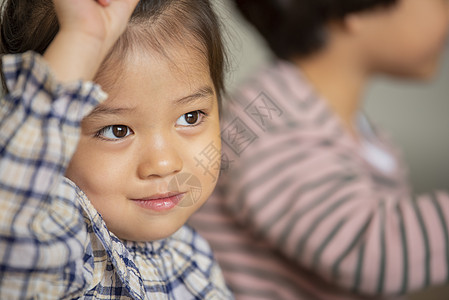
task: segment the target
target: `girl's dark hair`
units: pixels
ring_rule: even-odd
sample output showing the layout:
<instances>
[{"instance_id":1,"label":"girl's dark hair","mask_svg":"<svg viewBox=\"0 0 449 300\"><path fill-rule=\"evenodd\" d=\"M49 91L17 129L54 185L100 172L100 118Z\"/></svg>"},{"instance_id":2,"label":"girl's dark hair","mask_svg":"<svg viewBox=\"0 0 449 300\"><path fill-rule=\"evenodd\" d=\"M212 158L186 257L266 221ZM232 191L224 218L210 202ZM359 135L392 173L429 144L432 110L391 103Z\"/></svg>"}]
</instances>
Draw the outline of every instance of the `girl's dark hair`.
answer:
<instances>
[{"instance_id":1,"label":"girl's dark hair","mask_svg":"<svg viewBox=\"0 0 449 300\"><path fill-rule=\"evenodd\" d=\"M326 24L330 21L337 20L341 20L349 14L390 5L400 0L234 0L237 7L245 18L258 30L265 39L270 47L277 56L284 59L290 59L294 56L307 56L321 49L326 43Z\"/></svg>"},{"instance_id":2,"label":"girl's dark hair","mask_svg":"<svg viewBox=\"0 0 449 300\"><path fill-rule=\"evenodd\" d=\"M203 56L208 64L211 77L219 99L224 90L225 53L221 34L220 23L212 8L209 0L141 0L132 15L127 29L117 42L104 61L96 78L106 76L105 67L112 68L124 61L123 57L138 44L148 46L164 55L169 55L164 51L165 46L176 43L195 49ZM32 50L42 55L54 38L59 29L56 14L51 0L3 0L1 11L1 32L0 55L20 53ZM3 87L6 88L4 79L2 74Z\"/></svg>"}]
</instances>

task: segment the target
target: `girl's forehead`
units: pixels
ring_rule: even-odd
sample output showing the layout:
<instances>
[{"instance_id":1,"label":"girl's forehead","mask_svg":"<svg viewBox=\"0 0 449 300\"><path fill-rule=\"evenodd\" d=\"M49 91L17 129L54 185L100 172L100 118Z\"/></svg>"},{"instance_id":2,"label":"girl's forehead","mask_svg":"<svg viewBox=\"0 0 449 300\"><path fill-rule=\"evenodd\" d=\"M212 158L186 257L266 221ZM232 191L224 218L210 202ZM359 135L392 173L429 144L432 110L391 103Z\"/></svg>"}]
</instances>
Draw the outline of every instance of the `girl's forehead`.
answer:
<instances>
[{"instance_id":1,"label":"girl's forehead","mask_svg":"<svg viewBox=\"0 0 449 300\"><path fill-rule=\"evenodd\" d=\"M99 73L97 82L104 86L109 90L115 90L125 83L129 83L128 80L139 82L143 85L153 85L161 87L167 86L169 83L178 82L178 84L204 82L209 82L211 78L207 57L200 51L189 46L181 45L170 45L163 49L155 49L148 47L133 47L124 52L123 55L115 55L112 53L110 58L104 64L101 72ZM137 84L136 88L144 88Z\"/></svg>"},{"instance_id":2,"label":"girl's forehead","mask_svg":"<svg viewBox=\"0 0 449 300\"><path fill-rule=\"evenodd\" d=\"M208 59L207 55L196 47L175 43L161 47L145 47L141 46L128 49L122 57L122 67L124 72L131 72L136 69L143 68L150 72L156 72L185 73L185 75L200 72L208 72L209 68Z\"/></svg>"},{"instance_id":3,"label":"girl's forehead","mask_svg":"<svg viewBox=\"0 0 449 300\"><path fill-rule=\"evenodd\" d=\"M112 67L108 72L115 79L108 82L99 81L99 85L104 85L105 90L110 96L111 100L131 98L134 99L148 99L162 101L168 101L172 99L179 99L191 94L195 94L199 90L211 90L215 95L215 90L208 65L204 62L204 58L197 52L181 47L171 49L167 52L162 54L156 51L136 51L127 54L125 58L119 63L123 65L119 69Z\"/></svg>"}]
</instances>

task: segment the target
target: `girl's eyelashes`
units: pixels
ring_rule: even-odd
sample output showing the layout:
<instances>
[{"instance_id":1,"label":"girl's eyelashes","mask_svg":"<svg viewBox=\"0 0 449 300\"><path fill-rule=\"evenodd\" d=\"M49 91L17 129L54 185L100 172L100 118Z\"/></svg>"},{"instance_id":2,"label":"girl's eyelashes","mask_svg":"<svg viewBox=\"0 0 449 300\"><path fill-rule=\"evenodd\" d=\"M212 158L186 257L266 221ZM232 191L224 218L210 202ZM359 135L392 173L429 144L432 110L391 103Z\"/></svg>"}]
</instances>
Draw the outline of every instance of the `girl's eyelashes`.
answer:
<instances>
[{"instance_id":1,"label":"girl's eyelashes","mask_svg":"<svg viewBox=\"0 0 449 300\"><path fill-rule=\"evenodd\" d=\"M125 125L110 125L105 127L98 131L95 135L95 137L101 138L107 140L119 140L124 138L134 133L131 128Z\"/></svg>"},{"instance_id":2,"label":"girl's eyelashes","mask_svg":"<svg viewBox=\"0 0 449 300\"><path fill-rule=\"evenodd\" d=\"M110 125L104 127L95 133L94 137L109 141L117 141L125 138L135 133L131 128L125 125ZM178 118L176 122L176 126L183 127L193 127L198 126L203 123L207 115L205 112L198 110L190 112L185 114Z\"/></svg>"},{"instance_id":3,"label":"girl's eyelashes","mask_svg":"<svg viewBox=\"0 0 449 300\"><path fill-rule=\"evenodd\" d=\"M205 112L198 110L190 112L189 112L183 115L177 119L176 124L177 126L184 127L191 127L200 125L204 120L207 115Z\"/></svg>"}]
</instances>

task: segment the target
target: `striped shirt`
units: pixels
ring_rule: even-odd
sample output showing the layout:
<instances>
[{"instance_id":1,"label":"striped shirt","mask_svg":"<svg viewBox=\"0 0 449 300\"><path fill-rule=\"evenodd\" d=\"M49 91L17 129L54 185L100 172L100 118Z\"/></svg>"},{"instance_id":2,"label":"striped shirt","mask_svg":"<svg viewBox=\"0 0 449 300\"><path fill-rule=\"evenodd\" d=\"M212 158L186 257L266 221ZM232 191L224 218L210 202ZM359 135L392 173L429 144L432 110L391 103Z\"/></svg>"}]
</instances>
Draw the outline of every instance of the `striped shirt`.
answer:
<instances>
[{"instance_id":1,"label":"striped shirt","mask_svg":"<svg viewBox=\"0 0 449 300\"><path fill-rule=\"evenodd\" d=\"M209 242L237 299L348 299L394 297L428 286L449 281L449 198L447 193L441 192L420 196L411 195L400 154L391 146L388 137L376 130L361 130L362 140L358 141L344 128L340 120L331 110L324 99L320 98L298 69L288 62L278 61L259 72L238 90L225 109L222 127L223 152L222 173L216 192L206 205L192 217L191 223Z\"/></svg>"},{"instance_id":2,"label":"striped shirt","mask_svg":"<svg viewBox=\"0 0 449 300\"><path fill-rule=\"evenodd\" d=\"M101 216L91 204L85 195L75 184L64 177L65 170L75 150L80 133L80 122L90 111L107 97L96 84L82 82L65 85L58 84L41 57L31 52L20 55L4 56L3 67L10 93L0 100L0 295L1 299L232 299L221 272L213 257L207 242L188 226L184 226L168 239L152 242L140 242L122 241L108 230Z\"/></svg>"}]
</instances>

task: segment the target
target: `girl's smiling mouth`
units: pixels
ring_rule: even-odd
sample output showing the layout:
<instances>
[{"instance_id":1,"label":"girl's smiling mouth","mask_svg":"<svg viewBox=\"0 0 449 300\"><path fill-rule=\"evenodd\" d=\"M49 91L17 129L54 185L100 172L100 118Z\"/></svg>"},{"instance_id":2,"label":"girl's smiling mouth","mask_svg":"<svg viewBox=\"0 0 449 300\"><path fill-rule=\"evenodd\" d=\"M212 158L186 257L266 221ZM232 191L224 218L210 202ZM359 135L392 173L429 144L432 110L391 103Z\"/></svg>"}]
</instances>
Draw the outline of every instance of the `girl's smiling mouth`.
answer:
<instances>
[{"instance_id":1,"label":"girl's smiling mouth","mask_svg":"<svg viewBox=\"0 0 449 300\"><path fill-rule=\"evenodd\" d=\"M138 205L143 208L152 210L157 211L166 211L172 209L177 206L184 197L185 193L175 192L168 192L170 193L157 194L146 198L134 199L130 199Z\"/></svg>"}]
</instances>

